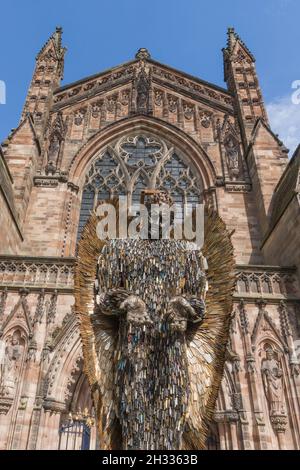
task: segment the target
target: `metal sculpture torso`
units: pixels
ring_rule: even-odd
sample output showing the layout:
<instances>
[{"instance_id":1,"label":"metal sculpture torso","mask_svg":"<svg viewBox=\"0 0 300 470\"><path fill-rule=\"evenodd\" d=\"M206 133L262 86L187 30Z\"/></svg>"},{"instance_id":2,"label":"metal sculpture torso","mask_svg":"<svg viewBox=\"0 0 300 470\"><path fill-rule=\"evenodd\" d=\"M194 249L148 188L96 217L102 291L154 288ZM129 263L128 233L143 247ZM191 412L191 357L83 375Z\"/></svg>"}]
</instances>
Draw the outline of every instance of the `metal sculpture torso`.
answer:
<instances>
[{"instance_id":1,"label":"metal sculpture torso","mask_svg":"<svg viewBox=\"0 0 300 470\"><path fill-rule=\"evenodd\" d=\"M181 439L184 428L190 392L186 348L186 331L202 321L204 314L204 297L206 288L205 261L200 251L190 251L190 244L184 241L128 239L130 240L110 240L104 248L98 262L97 302L100 313L119 317L118 338L113 371L115 384L114 400L116 405L116 413L121 425L123 449L178 449L181 445Z\"/></svg>"}]
</instances>

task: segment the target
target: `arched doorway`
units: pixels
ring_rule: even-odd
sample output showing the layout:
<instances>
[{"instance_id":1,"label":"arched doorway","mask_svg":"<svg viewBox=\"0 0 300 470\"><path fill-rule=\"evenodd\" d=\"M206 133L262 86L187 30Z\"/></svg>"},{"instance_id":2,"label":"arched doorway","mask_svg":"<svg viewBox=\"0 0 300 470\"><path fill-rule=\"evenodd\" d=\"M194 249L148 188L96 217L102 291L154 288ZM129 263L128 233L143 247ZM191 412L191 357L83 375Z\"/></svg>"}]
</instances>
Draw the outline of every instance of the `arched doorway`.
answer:
<instances>
[{"instance_id":1,"label":"arched doorway","mask_svg":"<svg viewBox=\"0 0 300 470\"><path fill-rule=\"evenodd\" d=\"M62 414L59 429L59 439L58 450L92 450L97 447L96 436L96 431L93 408L90 390L87 379L84 373L79 370L78 378L74 384L68 407L69 412ZM80 370L82 367L82 363L80 363Z\"/></svg>"}]
</instances>

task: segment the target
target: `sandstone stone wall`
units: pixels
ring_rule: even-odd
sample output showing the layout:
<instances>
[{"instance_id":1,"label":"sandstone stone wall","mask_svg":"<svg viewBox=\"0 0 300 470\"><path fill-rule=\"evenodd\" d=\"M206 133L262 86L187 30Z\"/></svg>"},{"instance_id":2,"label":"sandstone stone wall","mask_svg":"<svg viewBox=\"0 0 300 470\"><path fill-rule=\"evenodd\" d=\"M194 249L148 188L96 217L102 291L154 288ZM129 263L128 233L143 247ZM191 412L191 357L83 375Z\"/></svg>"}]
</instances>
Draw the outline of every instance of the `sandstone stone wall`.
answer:
<instances>
[{"instance_id":1,"label":"sandstone stone wall","mask_svg":"<svg viewBox=\"0 0 300 470\"><path fill-rule=\"evenodd\" d=\"M13 254L17 253L22 239L22 235L15 205L14 196L13 181L6 162L3 155L1 147L0 148L0 225L1 228L0 233L0 254Z\"/></svg>"}]
</instances>

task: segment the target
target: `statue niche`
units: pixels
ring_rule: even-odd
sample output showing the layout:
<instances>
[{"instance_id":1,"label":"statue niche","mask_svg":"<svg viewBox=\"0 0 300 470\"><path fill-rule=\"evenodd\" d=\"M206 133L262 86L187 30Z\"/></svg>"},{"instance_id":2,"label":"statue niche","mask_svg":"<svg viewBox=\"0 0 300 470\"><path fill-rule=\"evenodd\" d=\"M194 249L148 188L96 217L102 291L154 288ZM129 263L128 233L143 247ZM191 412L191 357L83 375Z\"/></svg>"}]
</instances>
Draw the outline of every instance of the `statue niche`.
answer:
<instances>
[{"instance_id":1,"label":"statue niche","mask_svg":"<svg viewBox=\"0 0 300 470\"><path fill-rule=\"evenodd\" d=\"M133 105L136 113L143 114L147 114L151 112L151 102L150 98L151 86L151 81L150 70L147 75L147 73L143 65L134 80L134 88L135 102Z\"/></svg>"},{"instance_id":2,"label":"statue niche","mask_svg":"<svg viewBox=\"0 0 300 470\"><path fill-rule=\"evenodd\" d=\"M50 164L56 167L57 161L59 154L61 144L61 140L60 136L56 133L55 133L51 136L50 141L50 143L48 153L48 162L49 166Z\"/></svg>"},{"instance_id":3,"label":"statue niche","mask_svg":"<svg viewBox=\"0 0 300 470\"><path fill-rule=\"evenodd\" d=\"M55 174L59 162L59 158L61 153L61 149L65 134L66 128L61 112L59 112L54 120L49 140L50 142L48 150L46 170L45 168L46 174Z\"/></svg>"},{"instance_id":4,"label":"statue niche","mask_svg":"<svg viewBox=\"0 0 300 470\"><path fill-rule=\"evenodd\" d=\"M229 134L225 137L224 141L224 145L226 157L226 162L230 179L233 180L237 180L239 176L240 172L239 165L239 144L234 137L230 134Z\"/></svg>"}]
</instances>

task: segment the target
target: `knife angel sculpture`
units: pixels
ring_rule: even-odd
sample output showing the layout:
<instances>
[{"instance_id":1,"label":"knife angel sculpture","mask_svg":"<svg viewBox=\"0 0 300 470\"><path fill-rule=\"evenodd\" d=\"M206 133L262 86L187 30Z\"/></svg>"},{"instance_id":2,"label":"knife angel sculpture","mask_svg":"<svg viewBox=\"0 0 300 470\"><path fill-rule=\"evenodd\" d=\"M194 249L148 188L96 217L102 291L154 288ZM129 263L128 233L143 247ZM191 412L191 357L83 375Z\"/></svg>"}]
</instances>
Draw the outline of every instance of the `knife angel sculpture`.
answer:
<instances>
[{"instance_id":1,"label":"knife angel sculpture","mask_svg":"<svg viewBox=\"0 0 300 470\"><path fill-rule=\"evenodd\" d=\"M79 244L76 271L76 310L79 314L84 360L84 369L89 381L96 413L100 449L189 450L204 449L222 375L228 338L234 279L234 264L232 244L224 223L214 211L205 211L205 241L202 251L192 250L184 240L115 239L104 242L98 239L96 234L97 216L93 213L85 227Z\"/></svg>"}]
</instances>

